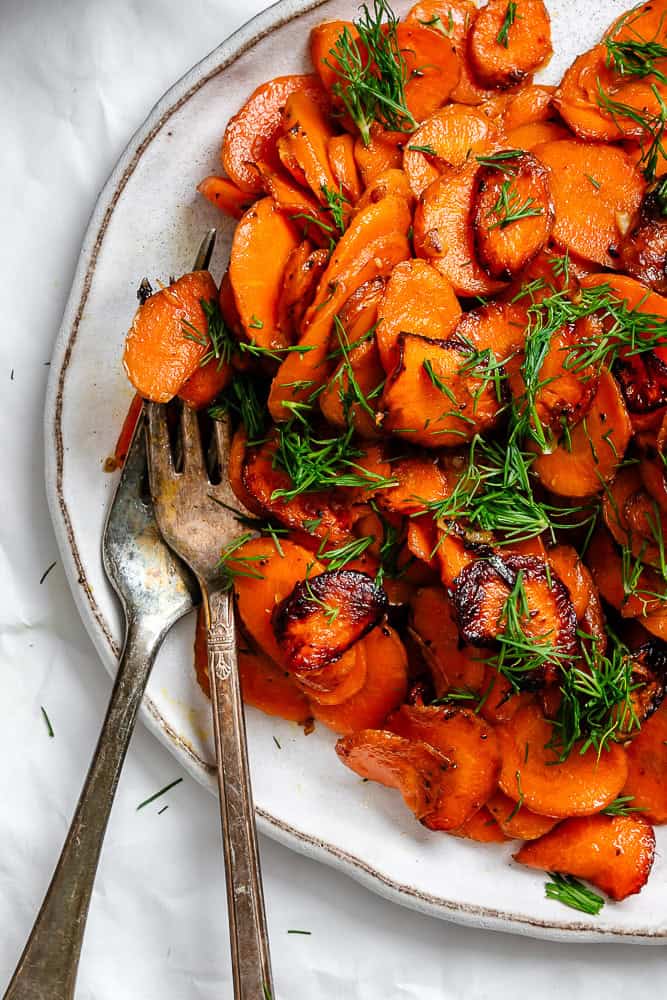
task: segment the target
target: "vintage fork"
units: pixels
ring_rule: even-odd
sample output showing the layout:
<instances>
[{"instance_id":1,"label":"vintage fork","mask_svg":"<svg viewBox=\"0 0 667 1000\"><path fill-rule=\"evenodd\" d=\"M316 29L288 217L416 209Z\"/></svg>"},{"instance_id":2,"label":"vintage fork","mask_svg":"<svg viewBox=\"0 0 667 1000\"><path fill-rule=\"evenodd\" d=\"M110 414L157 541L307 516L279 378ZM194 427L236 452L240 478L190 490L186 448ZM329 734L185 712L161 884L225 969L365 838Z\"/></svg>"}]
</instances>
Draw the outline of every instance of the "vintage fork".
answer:
<instances>
[{"instance_id":1,"label":"vintage fork","mask_svg":"<svg viewBox=\"0 0 667 1000\"><path fill-rule=\"evenodd\" d=\"M200 585L208 635L208 661L224 849L235 1000L271 1000L273 993L268 940L247 753L244 715L237 662L235 625L232 596L221 584L219 563L221 548L239 535L238 519L233 512L239 506L227 479L230 436L229 421L214 421L213 435L221 481L214 485L209 481L196 413L183 405L180 416L182 471L177 473L171 449L164 406L150 403L147 407L147 434L150 484L158 525L165 541L193 571Z\"/></svg>"}]
</instances>

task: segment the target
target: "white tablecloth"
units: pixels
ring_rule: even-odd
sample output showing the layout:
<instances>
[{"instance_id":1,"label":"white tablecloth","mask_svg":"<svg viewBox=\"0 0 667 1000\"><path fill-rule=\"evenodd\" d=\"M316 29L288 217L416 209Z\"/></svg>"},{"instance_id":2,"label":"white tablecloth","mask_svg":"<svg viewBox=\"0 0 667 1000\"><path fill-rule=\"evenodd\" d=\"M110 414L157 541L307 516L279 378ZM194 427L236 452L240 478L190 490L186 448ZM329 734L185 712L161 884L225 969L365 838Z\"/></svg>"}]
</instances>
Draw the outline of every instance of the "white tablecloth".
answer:
<instances>
[{"instance_id":1,"label":"white tablecloth","mask_svg":"<svg viewBox=\"0 0 667 1000\"><path fill-rule=\"evenodd\" d=\"M40 576L58 556L44 498L42 412L49 357L72 277L84 229L97 194L127 140L164 89L241 23L265 5L264 0L60 0L0 0L0 383L3 393L0 417L0 990L8 980L58 855L104 711L111 685L79 620L58 561L41 585ZM667 956L662 948L565 946L461 929L388 904L341 876L265 840L261 843L278 999L283 1000L447 1000L463 998L650 998L664 988ZM159 803L136 812L136 804L182 774L174 759L140 728L134 739L119 790L96 883L79 975L78 997L88 1000L217 1000L231 995L218 814L215 800L187 777ZM46 709L56 735L50 739L40 706ZM310 930L310 936L287 934L290 929Z\"/></svg>"}]
</instances>

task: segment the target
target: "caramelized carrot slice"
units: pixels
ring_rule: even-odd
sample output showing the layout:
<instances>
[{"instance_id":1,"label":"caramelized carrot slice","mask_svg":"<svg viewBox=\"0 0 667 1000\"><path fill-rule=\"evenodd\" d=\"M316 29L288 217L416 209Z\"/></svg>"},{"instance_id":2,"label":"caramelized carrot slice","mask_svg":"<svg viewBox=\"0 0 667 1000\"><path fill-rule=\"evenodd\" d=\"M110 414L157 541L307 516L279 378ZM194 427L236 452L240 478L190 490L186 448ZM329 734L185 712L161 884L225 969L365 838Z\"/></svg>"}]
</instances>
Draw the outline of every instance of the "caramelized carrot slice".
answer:
<instances>
[{"instance_id":1,"label":"caramelized carrot slice","mask_svg":"<svg viewBox=\"0 0 667 1000\"><path fill-rule=\"evenodd\" d=\"M278 306L278 324L291 341L299 330L304 313L314 297L317 286L327 264L329 256L326 249L314 249L309 240L305 240L292 250L286 262Z\"/></svg>"},{"instance_id":2,"label":"caramelized carrot slice","mask_svg":"<svg viewBox=\"0 0 667 1000\"><path fill-rule=\"evenodd\" d=\"M386 723L387 729L409 739L427 744L452 762L453 767L442 775L440 798L435 810L424 817L423 822L429 828L435 830L448 830L457 829L474 815L485 803L491 795L497 782L500 765L500 756L494 730L471 711L449 707L404 705L389 718Z\"/></svg>"},{"instance_id":3,"label":"caramelized carrot slice","mask_svg":"<svg viewBox=\"0 0 667 1000\"><path fill-rule=\"evenodd\" d=\"M383 393L384 429L417 445L433 448L454 447L495 425L501 407L491 383L482 385L462 371L469 353L454 340L434 340L402 332L398 338L399 361Z\"/></svg>"},{"instance_id":4,"label":"caramelized carrot slice","mask_svg":"<svg viewBox=\"0 0 667 1000\"><path fill-rule=\"evenodd\" d=\"M502 831L487 807L484 806L459 828L447 831L452 835L482 843L503 843L508 839Z\"/></svg>"},{"instance_id":5,"label":"caramelized carrot slice","mask_svg":"<svg viewBox=\"0 0 667 1000\"><path fill-rule=\"evenodd\" d=\"M312 242L323 248L328 247L335 230L331 217L314 197L306 188L305 180L303 186L278 170L274 170L264 163L259 163L258 169L264 181L266 188L276 205L293 224L295 229L300 231Z\"/></svg>"},{"instance_id":6,"label":"caramelized carrot slice","mask_svg":"<svg viewBox=\"0 0 667 1000\"><path fill-rule=\"evenodd\" d=\"M288 345L287 332L279 328L278 307L285 268L291 251L299 244L299 238L294 227L277 208L272 198L266 198L259 201L247 211L236 227L231 248L229 273L240 318L247 337L261 346L272 350Z\"/></svg>"},{"instance_id":7,"label":"caramelized carrot slice","mask_svg":"<svg viewBox=\"0 0 667 1000\"><path fill-rule=\"evenodd\" d=\"M403 167L415 197L420 197L427 187L442 174L447 166L461 166L474 154L489 151L501 138L497 127L482 113L466 106L453 104L446 107L435 113L420 126L406 142L403 157Z\"/></svg>"},{"instance_id":8,"label":"caramelized carrot slice","mask_svg":"<svg viewBox=\"0 0 667 1000\"><path fill-rule=\"evenodd\" d=\"M340 75L340 65L333 50L338 39L346 32L352 42L356 42L358 38L358 31L352 22L341 20L332 20L320 23L313 28L310 33L310 53L311 61L334 107L339 109L343 104L333 93L334 84L341 82Z\"/></svg>"},{"instance_id":9,"label":"caramelized carrot slice","mask_svg":"<svg viewBox=\"0 0 667 1000\"><path fill-rule=\"evenodd\" d=\"M591 747L583 755L576 744L566 761L559 762L558 754L547 746L553 736L553 727L536 705L529 705L520 709L510 721L496 728L501 748L502 766L499 782L501 790L512 799L542 816L558 818L589 815L604 809L619 795L626 781L628 768L625 752L621 746L614 743L597 758L596 750Z\"/></svg>"},{"instance_id":10,"label":"caramelized carrot slice","mask_svg":"<svg viewBox=\"0 0 667 1000\"><path fill-rule=\"evenodd\" d=\"M385 371L389 374L395 369L398 358L398 339L401 331L445 341L454 330L461 315L461 308L448 280L437 270L425 261L410 259L394 268L387 284L385 294L378 311L377 344Z\"/></svg>"},{"instance_id":11,"label":"caramelized carrot slice","mask_svg":"<svg viewBox=\"0 0 667 1000\"><path fill-rule=\"evenodd\" d=\"M378 406L378 389L383 385L384 375L375 339L364 341L349 351L346 359L340 363L319 397L319 403L321 411L328 423L344 429L351 423L360 436L366 438L376 438L380 435L375 416ZM350 370L354 384L366 402L357 401L357 392L350 383Z\"/></svg>"},{"instance_id":12,"label":"caramelized carrot slice","mask_svg":"<svg viewBox=\"0 0 667 1000\"><path fill-rule=\"evenodd\" d=\"M615 546L611 535L602 527L595 532L586 554L586 560L595 583L605 601L618 610L623 618L638 618L644 626L652 633L664 638L661 622L664 606L667 599L667 586L651 568L644 568L630 588L629 572L624 571L622 558ZM648 616L657 615L649 622ZM635 569L632 563L630 570Z\"/></svg>"},{"instance_id":13,"label":"caramelized carrot slice","mask_svg":"<svg viewBox=\"0 0 667 1000\"><path fill-rule=\"evenodd\" d=\"M410 213L404 200L390 196L356 214L332 254L314 299L304 316L301 346L305 351L290 354L283 361L271 387L269 408L274 420L284 419L291 414L283 408L283 399L304 401L315 388L325 383L334 364L328 357L330 350L330 337L335 317L352 294L367 281L389 272L395 265L410 255L407 233L410 222ZM302 389L295 388L293 383L309 383Z\"/></svg>"},{"instance_id":14,"label":"caramelized carrot slice","mask_svg":"<svg viewBox=\"0 0 667 1000\"><path fill-rule=\"evenodd\" d=\"M139 393L135 393L122 425L112 456L105 461L104 472L111 472L123 467L128 454L137 423L141 414L143 405L143 398Z\"/></svg>"},{"instance_id":15,"label":"caramelized carrot slice","mask_svg":"<svg viewBox=\"0 0 667 1000\"><path fill-rule=\"evenodd\" d=\"M276 461L276 439L270 437L265 441L246 450L241 467L241 479L244 495L252 498L253 507L259 508L264 516L269 515L292 531L305 533L304 522L313 524L309 538L328 539L332 547L350 540L353 523L353 514L347 497L336 494L334 490L303 493L287 501L283 497L273 495L280 490L289 490L293 485L291 479Z\"/></svg>"},{"instance_id":16,"label":"caramelized carrot slice","mask_svg":"<svg viewBox=\"0 0 667 1000\"><path fill-rule=\"evenodd\" d=\"M601 492L623 458L631 437L631 425L619 386L611 374L604 368L601 373L597 391L587 415L570 432L568 441L561 444L550 453L538 455L533 466L534 470L546 488L559 495L575 498L584 497Z\"/></svg>"},{"instance_id":17,"label":"caramelized carrot slice","mask_svg":"<svg viewBox=\"0 0 667 1000\"><path fill-rule=\"evenodd\" d=\"M291 593L275 607L272 618L275 635L290 670L302 672L319 669L336 660L349 648L378 624L388 609L386 594L367 574L345 568L312 575L297 583Z\"/></svg>"},{"instance_id":18,"label":"caramelized carrot slice","mask_svg":"<svg viewBox=\"0 0 667 1000\"><path fill-rule=\"evenodd\" d=\"M502 302L492 302L464 313L455 332L455 337L470 345L479 352L490 350L498 361L505 362L519 354L525 344L527 323L525 310L518 305Z\"/></svg>"},{"instance_id":19,"label":"caramelized carrot slice","mask_svg":"<svg viewBox=\"0 0 667 1000\"><path fill-rule=\"evenodd\" d=\"M411 209L414 203L414 197L410 189L407 177L403 170L392 166L376 175L366 188L355 207L355 211L360 211L369 204L377 202L388 196L395 196L403 199Z\"/></svg>"},{"instance_id":20,"label":"caramelized carrot slice","mask_svg":"<svg viewBox=\"0 0 667 1000\"><path fill-rule=\"evenodd\" d=\"M436 556L441 580L446 589L453 593L456 580L464 569L472 563L475 559L491 555L491 550L488 544L469 539L465 529L455 522L446 522L439 534Z\"/></svg>"},{"instance_id":21,"label":"caramelized carrot slice","mask_svg":"<svg viewBox=\"0 0 667 1000\"><path fill-rule=\"evenodd\" d=\"M554 239L559 245L583 258L613 269L617 268L620 243L622 236L622 219L631 217L640 206L646 184L626 153L615 147L606 147L602 156L597 145L574 140L563 140L536 147L534 153L550 170L550 184L555 208ZM588 177L593 177L599 186L592 185Z\"/></svg>"},{"instance_id":22,"label":"caramelized carrot slice","mask_svg":"<svg viewBox=\"0 0 667 1000\"><path fill-rule=\"evenodd\" d=\"M361 137L356 140L354 148L354 156L364 187L368 187L380 174L388 170L401 167L402 159L401 151L405 136L401 133L389 132L377 124L372 124L368 143L364 143Z\"/></svg>"},{"instance_id":23,"label":"caramelized carrot slice","mask_svg":"<svg viewBox=\"0 0 667 1000\"><path fill-rule=\"evenodd\" d=\"M232 369L230 365L223 362L219 359L213 358L204 365L199 367L182 386L179 391L178 396L189 406L194 409L199 409L210 404L215 398L230 382L232 378Z\"/></svg>"},{"instance_id":24,"label":"caramelized carrot slice","mask_svg":"<svg viewBox=\"0 0 667 1000\"><path fill-rule=\"evenodd\" d=\"M328 143L328 155L331 168L337 186L337 190L342 192L349 202L355 205L361 196L362 190L361 183L354 155L354 139L348 134L330 136Z\"/></svg>"},{"instance_id":25,"label":"caramelized carrot slice","mask_svg":"<svg viewBox=\"0 0 667 1000\"><path fill-rule=\"evenodd\" d=\"M438 540L438 530L433 518L419 517L410 520L408 524L406 544L410 553L427 567L429 571L437 572L437 564L435 556Z\"/></svg>"},{"instance_id":26,"label":"caramelized carrot slice","mask_svg":"<svg viewBox=\"0 0 667 1000\"><path fill-rule=\"evenodd\" d=\"M630 135L634 132L630 119L623 118L623 129L601 106L601 92L618 101L618 80L613 68L608 65L606 46L600 44L577 57L564 75L554 97L554 103L563 119L578 137L588 140L614 141L623 137L625 126L630 127Z\"/></svg>"},{"instance_id":27,"label":"caramelized carrot slice","mask_svg":"<svg viewBox=\"0 0 667 1000\"><path fill-rule=\"evenodd\" d=\"M440 587L425 587L418 590L410 599L412 629L420 641L423 654L432 674L436 694L439 698L452 688L479 691L483 684L485 675L483 659L476 650L461 644L453 604L444 589Z\"/></svg>"},{"instance_id":28,"label":"caramelized carrot slice","mask_svg":"<svg viewBox=\"0 0 667 1000\"><path fill-rule=\"evenodd\" d=\"M295 91L288 96L282 113L288 145L309 186L321 204L327 205L326 190L333 191L337 190L336 183L329 163L328 144L334 133L330 127L318 101L302 91Z\"/></svg>"},{"instance_id":29,"label":"caramelized carrot slice","mask_svg":"<svg viewBox=\"0 0 667 1000\"><path fill-rule=\"evenodd\" d=\"M647 820L639 816L613 816L600 815L568 819L539 839L525 844L514 857L519 862L533 868L567 874L586 879L613 899L619 901L639 892L647 880L653 864L655 848L655 834Z\"/></svg>"},{"instance_id":30,"label":"caramelized carrot slice","mask_svg":"<svg viewBox=\"0 0 667 1000\"><path fill-rule=\"evenodd\" d=\"M244 627L259 648L280 666L284 666L283 654L276 640L272 624L272 615L275 607L292 592L297 582L304 580L308 573L318 574L324 568L314 557L312 552L289 540L280 540L281 553L271 540L259 538L250 540L238 549L230 563L232 570L237 570L234 580L234 592L241 621Z\"/></svg>"},{"instance_id":31,"label":"caramelized carrot slice","mask_svg":"<svg viewBox=\"0 0 667 1000\"><path fill-rule=\"evenodd\" d=\"M407 694L408 674L407 658L403 644L397 634L388 626L382 625L373 630L357 644L364 649L367 665L365 683L355 695L335 706L325 706L319 700L312 703L312 713L316 719L337 733L348 735L360 730L381 728L387 716L403 702Z\"/></svg>"},{"instance_id":32,"label":"caramelized carrot slice","mask_svg":"<svg viewBox=\"0 0 667 1000\"><path fill-rule=\"evenodd\" d=\"M538 121L515 127L507 131L507 142L509 147L530 151L545 143L571 138L571 134L563 126L551 121Z\"/></svg>"},{"instance_id":33,"label":"caramelized carrot slice","mask_svg":"<svg viewBox=\"0 0 667 1000\"><path fill-rule=\"evenodd\" d=\"M419 820L432 812L437 802L443 779L449 768L449 763L443 755L426 744L413 741L382 730L366 729L341 738L336 745L336 752L343 763L361 777L400 791L407 806Z\"/></svg>"},{"instance_id":34,"label":"caramelized carrot slice","mask_svg":"<svg viewBox=\"0 0 667 1000\"><path fill-rule=\"evenodd\" d=\"M450 282L457 295L467 296L492 294L502 290L503 285L489 276L477 261L474 244L474 236L471 221L478 164L474 161L459 167L450 167L424 191L416 210L414 220L414 245L416 254L432 263Z\"/></svg>"},{"instance_id":35,"label":"caramelized carrot slice","mask_svg":"<svg viewBox=\"0 0 667 1000\"><path fill-rule=\"evenodd\" d=\"M591 601L599 600L589 571L573 547L566 545L555 545L548 550L548 562L567 589L578 621L582 622Z\"/></svg>"},{"instance_id":36,"label":"caramelized carrot slice","mask_svg":"<svg viewBox=\"0 0 667 1000\"><path fill-rule=\"evenodd\" d=\"M427 453L423 455L413 454L391 461L391 478L397 481L397 485L378 492L377 503L383 510L398 514L408 515L427 510L428 505L443 499L451 493L446 473L440 465L438 458Z\"/></svg>"},{"instance_id":37,"label":"caramelized carrot slice","mask_svg":"<svg viewBox=\"0 0 667 1000\"><path fill-rule=\"evenodd\" d=\"M234 219L240 219L245 211L250 207L254 199L248 192L240 188L227 178L216 176L209 176L200 182L197 189L209 202Z\"/></svg>"},{"instance_id":38,"label":"caramelized carrot slice","mask_svg":"<svg viewBox=\"0 0 667 1000\"><path fill-rule=\"evenodd\" d=\"M237 187L250 193L258 194L264 190L262 179L253 166L261 161L270 163L274 168L278 166L276 143L281 131L282 121L281 112L289 95L296 92L301 92L318 101L321 107L325 107L327 102L326 95L315 75L290 75L276 78L258 87L236 115L231 118L225 131L221 154L223 167Z\"/></svg>"},{"instance_id":39,"label":"caramelized carrot slice","mask_svg":"<svg viewBox=\"0 0 667 1000\"><path fill-rule=\"evenodd\" d=\"M415 24L402 23L398 25L397 32L398 45L406 64L407 82L405 89L406 104L414 119L419 122L426 119L446 102L459 79L460 72L459 61L451 41L440 32Z\"/></svg>"},{"instance_id":40,"label":"caramelized carrot slice","mask_svg":"<svg viewBox=\"0 0 667 1000\"><path fill-rule=\"evenodd\" d=\"M514 94L507 96L507 103L502 115L504 131L509 132L515 129L535 123L546 123L553 115L553 108L552 104L555 88L536 84L531 84L524 87ZM524 149L520 144L517 148Z\"/></svg>"},{"instance_id":41,"label":"caramelized carrot slice","mask_svg":"<svg viewBox=\"0 0 667 1000\"><path fill-rule=\"evenodd\" d=\"M554 828L558 820L535 813L523 805L518 806L515 801L499 790L487 801L487 808L498 824L503 833L511 839L534 840L542 836Z\"/></svg>"},{"instance_id":42,"label":"caramelized carrot slice","mask_svg":"<svg viewBox=\"0 0 667 1000\"><path fill-rule=\"evenodd\" d=\"M516 693L510 682L491 665L485 665L484 680L481 689L481 707L478 712L486 721L494 725L509 721L521 707L534 702L535 698L534 694L527 692ZM545 688L542 693L553 690L555 688Z\"/></svg>"},{"instance_id":43,"label":"caramelized carrot slice","mask_svg":"<svg viewBox=\"0 0 667 1000\"><path fill-rule=\"evenodd\" d=\"M520 83L546 61L552 53L550 19L543 0L519 0L510 7L504 0L489 0L474 19L470 32L468 48L472 68L476 77L483 85L504 88Z\"/></svg>"},{"instance_id":44,"label":"caramelized carrot slice","mask_svg":"<svg viewBox=\"0 0 667 1000\"><path fill-rule=\"evenodd\" d=\"M640 731L627 746L628 775L623 794L632 796L631 807L640 811L645 818L653 823L667 823L667 705L664 704L648 719L643 723Z\"/></svg>"},{"instance_id":45,"label":"caramelized carrot slice","mask_svg":"<svg viewBox=\"0 0 667 1000\"><path fill-rule=\"evenodd\" d=\"M313 705L319 704L334 708L355 696L363 687L367 678L368 665L365 649L361 642L357 642L341 655L320 667L312 670L295 670L290 667L290 673Z\"/></svg>"},{"instance_id":46,"label":"caramelized carrot slice","mask_svg":"<svg viewBox=\"0 0 667 1000\"><path fill-rule=\"evenodd\" d=\"M229 456L228 473L230 485L233 491L243 508L258 516L263 516L265 512L263 506L248 491L243 482L243 472L246 458L247 442L247 436L245 427L242 422L233 435Z\"/></svg>"},{"instance_id":47,"label":"caramelized carrot slice","mask_svg":"<svg viewBox=\"0 0 667 1000\"><path fill-rule=\"evenodd\" d=\"M174 283L149 297L137 311L126 339L123 363L128 378L142 397L161 403L171 400L195 371L210 348L207 319L199 300L214 301L217 297L217 289L209 271L200 271L184 275Z\"/></svg>"},{"instance_id":48,"label":"caramelized carrot slice","mask_svg":"<svg viewBox=\"0 0 667 1000\"><path fill-rule=\"evenodd\" d=\"M491 277L507 281L524 268L547 244L554 222L554 212L547 169L529 153L525 153L505 162L505 167L500 169L496 166L482 166L476 176L473 225L478 259Z\"/></svg>"}]
</instances>

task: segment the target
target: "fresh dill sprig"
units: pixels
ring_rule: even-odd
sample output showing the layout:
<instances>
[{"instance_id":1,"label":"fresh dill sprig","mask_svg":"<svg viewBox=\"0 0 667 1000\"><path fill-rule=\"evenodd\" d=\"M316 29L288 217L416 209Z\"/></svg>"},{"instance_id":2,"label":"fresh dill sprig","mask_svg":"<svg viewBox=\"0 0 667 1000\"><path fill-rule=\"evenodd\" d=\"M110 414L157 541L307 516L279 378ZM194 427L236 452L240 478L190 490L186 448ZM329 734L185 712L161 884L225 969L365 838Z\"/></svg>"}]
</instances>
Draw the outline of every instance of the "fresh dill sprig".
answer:
<instances>
[{"instance_id":1,"label":"fresh dill sprig","mask_svg":"<svg viewBox=\"0 0 667 1000\"><path fill-rule=\"evenodd\" d=\"M656 32L652 39L647 39L640 35L632 26L637 19L635 10L631 10L620 19L613 34L607 37L604 42L606 49L606 65L614 69L620 76L644 78L652 76L663 84L667 82L667 77L656 65L656 61L667 58L667 48L658 41L665 21L664 12L661 18ZM619 33L625 29L629 29L632 36L617 40Z\"/></svg>"},{"instance_id":2,"label":"fresh dill sprig","mask_svg":"<svg viewBox=\"0 0 667 1000\"><path fill-rule=\"evenodd\" d=\"M183 777L176 779L164 787L154 794L143 801L136 807L136 811L139 811L159 798L178 785L183 781Z\"/></svg>"},{"instance_id":3,"label":"fresh dill sprig","mask_svg":"<svg viewBox=\"0 0 667 1000\"><path fill-rule=\"evenodd\" d=\"M224 419L229 413L237 415L245 427L248 439L252 441L260 438L265 433L268 417L266 402L266 392L258 381L256 377L244 372L235 372L231 382L216 398L213 405L208 408L209 417L218 420Z\"/></svg>"},{"instance_id":4,"label":"fresh dill sprig","mask_svg":"<svg viewBox=\"0 0 667 1000\"><path fill-rule=\"evenodd\" d=\"M411 144L407 146L407 150L411 151L420 152L428 156L437 157L437 152L431 145L427 144Z\"/></svg>"},{"instance_id":5,"label":"fresh dill sprig","mask_svg":"<svg viewBox=\"0 0 667 1000\"><path fill-rule=\"evenodd\" d=\"M521 149L506 149L496 153L476 156L475 158L478 164L482 166L494 168L507 174L516 173L516 164L511 162L524 155L525 151Z\"/></svg>"},{"instance_id":6,"label":"fresh dill sprig","mask_svg":"<svg viewBox=\"0 0 667 1000\"><path fill-rule=\"evenodd\" d=\"M497 43L506 48L509 46L509 31L517 19L517 3L510 0L507 6L503 22L496 38Z\"/></svg>"},{"instance_id":7,"label":"fresh dill sprig","mask_svg":"<svg viewBox=\"0 0 667 1000\"><path fill-rule=\"evenodd\" d=\"M330 52L331 60L325 59L325 63L338 77L331 90L359 129L364 145L369 145L371 124L376 121L391 131L413 132L418 124L409 110L406 101L406 86L408 82L408 67L399 46L397 33L398 19L385 0L373 0L372 11L365 3L361 7L361 16L354 23L358 36L358 42L346 26Z\"/></svg>"},{"instance_id":8,"label":"fresh dill sprig","mask_svg":"<svg viewBox=\"0 0 667 1000\"><path fill-rule=\"evenodd\" d=\"M323 195L326 201L327 207L330 212L337 231L341 235L345 232L346 226L345 213L351 207L343 192L341 184L338 190L328 188L325 183L322 187Z\"/></svg>"},{"instance_id":9,"label":"fresh dill sprig","mask_svg":"<svg viewBox=\"0 0 667 1000\"><path fill-rule=\"evenodd\" d=\"M419 23L423 26L432 28L440 32L443 36L448 38L452 36L454 28L454 17L451 7L448 11L447 26L445 27L441 18L438 14L433 15L430 19L424 19L418 18Z\"/></svg>"},{"instance_id":10,"label":"fresh dill sprig","mask_svg":"<svg viewBox=\"0 0 667 1000\"><path fill-rule=\"evenodd\" d=\"M41 712L47 731L49 738L55 738L55 733L51 721L44 706L41 706Z\"/></svg>"},{"instance_id":11,"label":"fresh dill sprig","mask_svg":"<svg viewBox=\"0 0 667 1000\"><path fill-rule=\"evenodd\" d=\"M362 536L331 549L326 549L327 539L323 540L317 552L317 558L326 564L328 570L338 570L343 568L351 562L361 558L368 549L376 542L374 536Z\"/></svg>"},{"instance_id":12,"label":"fresh dill sprig","mask_svg":"<svg viewBox=\"0 0 667 1000\"><path fill-rule=\"evenodd\" d=\"M591 915L598 915L605 904L604 898L594 892L573 876L563 875L559 873L549 872L552 881L546 883L545 888L546 898L557 901L569 907Z\"/></svg>"},{"instance_id":13,"label":"fresh dill sprig","mask_svg":"<svg viewBox=\"0 0 667 1000\"><path fill-rule=\"evenodd\" d=\"M608 629L610 648L609 653L603 653L596 638L586 635L580 635L582 661L580 665L573 664L563 673L561 687L562 700L554 725L554 737L550 746L559 753L561 761L567 758L576 743L581 742L580 753L585 753L591 746L599 755L614 742L627 738L627 734L640 726L631 695L642 685L634 680L632 659L629 651L612 632Z\"/></svg>"},{"instance_id":14,"label":"fresh dill sprig","mask_svg":"<svg viewBox=\"0 0 667 1000\"><path fill-rule=\"evenodd\" d=\"M365 468L358 460L365 454L353 441L353 427L334 437L324 437L311 425L292 420L278 427L278 441L273 464L286 472L292 483L290 488L274 490L272 499L283 498L288 501L304 493L339 487L355 487L378 490L397 485L397 480L384 477Z\"/></svg>"},{"instance_id":15,"label":"fresh dill sprig","mask_svg":"<svg viewBox=\"0 0 667 1000\"><path fill-rule=\"evenodd\" d=\"M635 799L633 795L618 796L611 804L601 811L604 815L615 816L624 816L631 815L635 813L645 811L644 808L633 805Z\"/></svg>"},{"instance_id":16,"label":"fresh dill sprig","mask_svg":"<svg viewBox=\"0 0 667 1000\"><path fill-rule=\"evenodd\" d=\"M536 203L532 197L527 197L522 204L520 194L509 179L503 182L496 202L487 214L488 218L495 217L495 221L488 226L489 231L498 228L504 229L513 223L529 217L537 217L544 214L544 209Z\"/></svg>"}]
</instances>

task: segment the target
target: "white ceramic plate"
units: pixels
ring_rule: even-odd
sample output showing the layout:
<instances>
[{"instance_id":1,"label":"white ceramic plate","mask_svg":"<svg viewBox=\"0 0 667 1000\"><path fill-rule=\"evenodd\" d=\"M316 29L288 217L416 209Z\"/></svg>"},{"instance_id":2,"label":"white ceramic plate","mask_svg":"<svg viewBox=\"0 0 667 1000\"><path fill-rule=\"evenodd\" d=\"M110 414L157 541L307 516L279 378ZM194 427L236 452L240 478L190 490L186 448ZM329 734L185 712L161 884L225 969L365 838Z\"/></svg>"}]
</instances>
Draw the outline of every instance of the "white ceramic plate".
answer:
<instances>
[{"instance_id":1,"label":"white ceramic plate","mask_svg":"<svg viewBox=\"0 0 667 1000\"><path fill-rule=\"evenodd\" d=\"M163 278L189 270L203 232L215 224L220 235L211 270L219 278L227 259L232 227L194 192L199 179L216 170L223 126L257 84L274 75L306 71L308 30L323 19L352 16L356 0L282 0L241 29L192 70L163 97L128 146L100 196L91 219L52 362L46 409L46 457L48 498L63 561L78 608L108 671L115 672L122 627L116 598L103 573L99 548L103 522L116 479L102 473L102 462L112 449L132 395L120 365L123 340L136 305L135 290L142 275ZM628 940L657 943L667 938L667 894L663 831L654 872L643 892L620 905L608 904L598 918L589 918L544 899L544 878L511 862L512 846L480 845L428 832L413 820L396 793L362 781L338 763L333 751L334 736L321 727L308 738L293 724L271 719L252 709L247 713L254 791L261 831L302 852L340 869L386 897L435 916L465 924L551 938L584 941ZM214 792L210 709L196 683L192 666L192 616L175 627L158 658L143 707L143 720L197 780ZM543 78L554 83L574 55L598 39L604 27L628 5L622 0L549 0L556 54ZM396 2L396 10L403 14L409 4Z\"/></svg>"}]
</instances>

